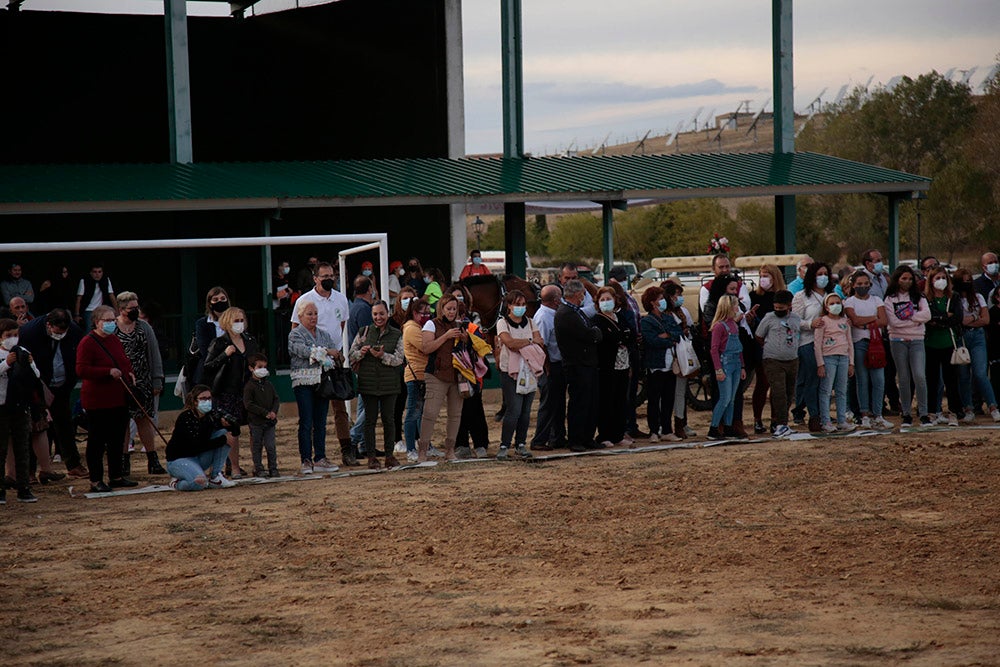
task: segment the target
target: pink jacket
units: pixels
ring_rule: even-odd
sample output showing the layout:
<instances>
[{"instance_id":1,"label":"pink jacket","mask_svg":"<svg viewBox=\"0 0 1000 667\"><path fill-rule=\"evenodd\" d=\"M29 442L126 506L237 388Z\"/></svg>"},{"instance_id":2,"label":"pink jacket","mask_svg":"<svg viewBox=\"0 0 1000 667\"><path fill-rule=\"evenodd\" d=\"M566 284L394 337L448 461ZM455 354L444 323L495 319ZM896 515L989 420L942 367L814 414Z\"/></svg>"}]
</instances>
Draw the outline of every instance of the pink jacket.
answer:
<instances>
[{"instance_id":1,"label":"pink jacket","mask_svg":"<svg viewBox=\"0 0 1000 667\"><path fill-rule=\"evenodd\" d=\"M836 318L826 315L821 318L822 325L814 330L814 348L818 366L825 366L824 356L843 355L848 356L850 366L854 364L854 350L852 341L850 320L844 316Z\"/></svg>"},{"instance_id":2,"label":"pink jacket","mask_svg":"<svg viewBox=\"0 0 1000 667\"><path fill-rule=\"evenodd\" d=\"M888 320L888 335L889 339L906 340L922 340L925 336L925 323L931 320L931 313L926 298L921 297L918 304L914 305L907 293L884 297L886 315ZM907 315L911 305L915 308L911 316L904 319L900 317Z\"/></svg>"}]
</instances>

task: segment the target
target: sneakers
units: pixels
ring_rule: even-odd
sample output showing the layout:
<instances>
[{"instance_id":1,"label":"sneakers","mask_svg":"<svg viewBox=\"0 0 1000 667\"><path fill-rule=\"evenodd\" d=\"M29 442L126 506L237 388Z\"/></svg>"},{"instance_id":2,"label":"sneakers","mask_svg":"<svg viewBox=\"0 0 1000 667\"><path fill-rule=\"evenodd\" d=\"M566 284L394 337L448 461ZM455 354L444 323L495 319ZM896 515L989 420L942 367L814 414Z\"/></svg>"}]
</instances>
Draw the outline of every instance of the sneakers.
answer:
<instances>
[{"instance_id":1,"label":"sneakers","mask_svg":"<svg viewBox=\"0 0 1000 667\"><path fill-rule=\"evenodd\" d=\"M1000 422L1000 409L994 408L993 408L990 413L991 416L994 422Z\"/></svg>"},{"instance_id":2,"label":"sneakers","mask_svg":"<svg viewBox=\"0 0 1000 667\"><path fill-rule=\"evenodd\" d=\"M764 425L762 421L755 421L754 426L754 434L763 434L767 433L767 429Z\"/></svg>"},{"instance_id":3,"label":"sneakers","mask_svg":"<svg viewBox=\"0 0 1000 667\"><path fill-rule=\"evenodd\" d=\"M404 440L400 440L395 443L394 450L394 454L405 454L407 450L406 451L406 446Z\"/></svg>"},{"instance_id":4,"label":"sneakers","mask_svg":"<svg viewBox=\"0 0 1000 667\"><path fill-rule=\"evenodd\" d=\"M781 424L776 427L773 434L774 436L779 438L784 437L792 433L792 431L787 425Z\"/></svg>"},{"instance_id":5,"label":"sneakers","mask_svg":"<svg viewBox=\"0 0 1000 667\"><path fill-rule=\"evenodd\" d=\"M22 488L17 491L16 498L18 502L27 503L33 503L37 502L37 498L32 492L29 488Z\"/></svg>"},{"instance_id":6,"label":"sneakers","mask_svg":"<svg viewBox=\"0 0 1000 667\"><path fill-rule=\"evenodd\" d=\"M838 423L836 429L839 432L850 432L855 431L856 425L850 422L843 423Z\"/></svg>"},{"instance_id":7,"label":"sneakers","mask_svg":"<svg viewBox=\"0 0 1000 667\"><path fill-rule=\"evenodd\" d=\"M265 478L266 476L265 472L263 468L255 468L252 476L255 478Z\"/></svg>"},{"instance_id":8,"label":"sneakers","mask_svg":"<svg viewBox=\"0 0 1000 667\"><path fill-rule=\"evenodd\" d=\"M827 422L821 425L821 432L829 433L836 432L839 428L831 422Z\"/></svg>"},{"instance_id":9,"label":"sneakers","mask_svg":"<svg viewBox=\"0 0 1000 667\"><path fill-rule=\"evenodd\" d=\"M894 428L894 424L883 417L879 416L874 418L872 422L872 426L877 429L887 430L891 430Z\"/></svg>"},{"instance_id":10,"label":"sneakers","mask_svg":"<svg viewBox=\"0 0 1000 667\"><path fill-rule=\"evenodd\" d=\"M866 415L861 418L860 425L862 429L870 429L872 426L872 421L870 417Z\"/></svg>"},{"instance_id":11,"label":"sneakers","mask_svg":"<svg viewBox=\"0 0 1000 667\"><path fill-rule=\"evenodd\" d=\"M47 483L51 481L59 481L65 478L67 476L63 473L55 472L56 471L48 472L42 471L38 473L39 482L43 484Z\"/></svg>"},{"instance_id":12,"label":"sneakers","mask_svg":"<svg viewBox=\"0 0 1000 667\"><path fill-rule=\"evenodd\" d=\"M180 479L176 478L171 478L168 484L169 488L172 490L177 490L177 485Z\"/></svg>"},{"instance_id":13,"label":"sneakers","mask_svg":"<svg viewBox=\"0 0 1000 667\"><path fill-rule=\"evenodd\" d=\"M533 455L528 450L525 444L518 444L515 451L518 458L525 459L530 459Z\"/></svg>"},{"instance_id":14,"label":"sneakers","mask_svg":"<svg viewBox=\"0 0 1000 667\"><path fill-rule=\"evenodd\" d=\"M300 471L300 473L304 475L308 475L313 473L313 465L311 461L302 461Z\"/></svg>"},{"instance_id":15,"label":"sneakers","mask_svg":"<svg viewBox=\"0 0 1000 667\"><path fill-rule=\"evenodd\" d=\"M937 414L936 418L934 423L939 424L945 425L949 424L949 417L943 412Z\"/></svg>"},{"instance_id":16,"label":"sneakers","mask_svg":"<svg viewBox=\"0 0 1000 667\"><path fill-rule=\"evenodd\" d=\"M124 488L137 487L139 483L127 477L123 477L115 479L111 479L109 482L109 486L112 488Z\"/></svg>"},{"instance_id":17,"label":"sneakers","mask_svg":"<svg viewBox=\"0 0 1000 667\"><path fill-rule=\"evenodd\" d=\"M660 436L656 433L651 433L649 436L649 442L654 443L658 443L660 440Z\"/></svg>"},{"instance_id":18,"label":"sneakers","mask_svg":"<svg viewBox=\"0 0 1000 667\"><path fill-rule=\"evenodd\" d=\"M949 413L947 419L947 425L957 427L959 423L957 416L953 413Z\"/></svg>"},{"instance_id":19,"label":"sneakers","mask_svg":"<svg viewBox=\"0 0 1000 667\"><path fill-rule=\"evenodd\" d=\"M314 462L312 467L314 472L334 472L340 469L339 467L329 462L325 457Z\"/></svg>"},{"instance_id":20,"label":"sneakers","mask_svg":"<svg viewBox=\"0 0 1000 667\"><path fill-rule=\"evenodd\" d=\"M406 451L406 459L408 463L414 463L418 462L418 455L416 451Z\"/></svg>"},{"instance_id":21,"label":"sneakers","mask_svg":"<svg viewBox=\"0 0 1000 667\"><path fill-rule=\"evenodd\" d=\"M471 447L457 447L455 450L456 459L465 460L473 458L473 453Z\"/></svg>"},{"instance_id":22,"label":"sneakers","mask_svg":"<svg viewBox=\"0 0 1000 667\"><path fill-rule=\"evenodd\" d=\"M904 415L901 419L901 428L907 428L912 426L912 415ZM923 417L921 417L921 424L923 424Z\"/></svg>"},{"instance_id":23,"label":"sneakers","mask_svg":"<svg viewBox=\"0 0 1000 667\"><path fill-rule=\"evenodd\" d=\"M280 473L278 469L274 468L275 469L269 469L268 473L268 477L271 478L276 478L280 477Z\"/></svg>"},{"instance_id":24,"label":"sneakers","mask_svg":"<svg viewBox=\"0 0 1000 667\"><path fill-rule=\"evenodd\" d=\"M230 488L236 486L235 482L226 478L222 473L218 474L209 481L209 486L212 488Z\"/></svg>"},{"instance_id":25,"label":"sneakers","mask_svg":"<svg viewBox=\"0 0 1000 667\"><path fill-rule=\"evenodd\" d=\"M934 420L928 415L922 415L919 420L921 426L929 426L934 424Z\"/></svg>"},{"instance_id":26,"label":"sneakers","mask_svg":"<svg viewBox=\"0 0 1000 667\"><path fill-rule=\"evenodd\" d=\"M723 440L724 438L723 434L717 426L711 426L708 431L707 436L708 440Z\"/></svg>"},{"instance_id":27,"label":"sneakers","mask_svg":"<svg viewBox=\"0 0 1000 667\"><path fill-rule=\"evenodd\" d=\"M6 504L6 488L1 485L0 486L0 505L2 505Z\"/></svg>"},{"instance_id":28,"label":"sneakers","mask_svg":"<svg viewBox=\"0 0 1000 667\"><path fill-rule=\"evenodd\" d=\"M479 446L481 447L476 447L474 451L476 458L488 458L488 453L485 447Z\"/></svg>"},{"instance_id":29,"label":"sneakers","mask_svg":"<svg viewBox=\"0 0 1000 667\"><path fill-rule=\"evenodd\" d=\"M963 416L962 421L966 423L971 423L975 422L975 413L971 410L967 410Z\"/></svg>"},{"instance_id":30,"label":"sneakers","mask_svg":"<svg viewBox=\"0 0 1000 667\"><path fill-rule=\"evenodd\" d=\"M429 444L427 454L428 456L434 458L444 458L444 452L437 448Z\"/></svg>"},{"instance_id":31,"label":"sneakers","mask_svg":"<svg viewBox=\"0 0 1000 667\"><path fill-rule=\"evenodd\" d=\"M508 446L501 446L498 451L496 458L498 460L507 460L509 457Z\"/></svg>"},{"instance_id":32,"label":"sneakers","mask_svg":"<svg viewBox=\"0 0 1000 667\"><path fill-rule=\"evenodd\" d=\"M694 429L687 425L686 424L683 428L686 438L692 438L698 435Z\"/></svg>"}]
</instances>

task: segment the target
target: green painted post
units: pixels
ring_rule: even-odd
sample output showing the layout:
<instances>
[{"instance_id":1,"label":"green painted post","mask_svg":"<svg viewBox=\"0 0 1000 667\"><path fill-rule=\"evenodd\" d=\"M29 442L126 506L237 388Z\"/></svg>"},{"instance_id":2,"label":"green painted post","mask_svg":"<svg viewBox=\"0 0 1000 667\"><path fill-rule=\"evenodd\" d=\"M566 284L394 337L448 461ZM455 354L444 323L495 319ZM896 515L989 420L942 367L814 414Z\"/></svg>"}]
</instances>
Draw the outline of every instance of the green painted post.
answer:
<instances>
[{"instance_id":1,"label":"green painted post","mask_svg":"<svg viewBox=\"0 0 1000 667\"><path fill-rule=\"evenodd\" d=\"M887 266L894 268L898 266L899 254L899 204L902 199L909 198L909 193L902 195L896 193L888 195L888 233Z\"/></svg>"},{"instance_id":2,"label":"green painted post","mask_svg":"<svg viewBox=\"0 0 1000 667\"><path fill-rule=\"evenodd\" d=\"M502 79L503 87L503 126L504 158L524 158L523 122L522 36L521 0L501 0ZM507 273L523 277L526 275L526 210L523 201L504 204L506 268Z\"/></svg>"},{"instance_id":3,"label":"green painted post","mask_svg":"<svg viewBox=\"0 0 1000 667\"><path fill-rule=\"evenodd\" d=\"M773 150L774 154L794 153L794 128L792 0L772 0L772 73L774 108L773 113L774 143ZM794 196L775 196L775 247L778 254L792 253L796 252L796 212Z\"/></svg>"}]
</instances>

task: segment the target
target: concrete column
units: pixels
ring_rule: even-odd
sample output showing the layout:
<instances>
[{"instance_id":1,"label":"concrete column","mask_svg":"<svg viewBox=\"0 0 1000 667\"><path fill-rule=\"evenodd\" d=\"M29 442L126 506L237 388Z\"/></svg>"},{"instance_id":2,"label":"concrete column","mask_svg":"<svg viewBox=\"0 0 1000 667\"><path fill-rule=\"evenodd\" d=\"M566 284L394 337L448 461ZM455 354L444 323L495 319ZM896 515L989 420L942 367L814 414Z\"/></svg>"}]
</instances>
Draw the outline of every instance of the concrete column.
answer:
<instances>
[{"instance_id":1,"label":"concrete column","mask_svg":"<svg viewBox=\"0 0 1000 667\"><path fill-rule=\"evenodd\" d=\"M772 64L774 111L773 115L774 131L774 154L794 153L794 125L792 0L772 0ZM792 253L796 252L796 221L794 196L777 196L775 200L775 245L777 254Z\"/></svg>"},{"instance_id":2,"label":"concrete column","mask_svg":"<svg viewBox=\"0 0 1000 667\"><path fill-rule=\"evenodd\" d=\"M171 163L190 164L193 160L191 113L191 104L188 47L186 0L164 0L165 36L167 73L169 124L170 158Z\"/></svg>"}]
</instances>

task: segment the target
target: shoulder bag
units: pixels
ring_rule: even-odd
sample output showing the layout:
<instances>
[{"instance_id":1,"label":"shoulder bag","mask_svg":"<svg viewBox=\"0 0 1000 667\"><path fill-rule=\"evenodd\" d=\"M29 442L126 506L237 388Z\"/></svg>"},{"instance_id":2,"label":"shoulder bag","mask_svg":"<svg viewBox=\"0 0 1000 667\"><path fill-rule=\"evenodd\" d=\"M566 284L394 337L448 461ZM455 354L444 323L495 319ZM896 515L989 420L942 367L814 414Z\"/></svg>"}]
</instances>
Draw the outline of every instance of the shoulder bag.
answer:
<instances>
[{"instance_id":1,"label":"shoulder bag","mask_svg":"<svg viewBox=\"0 0 1000 667\"><path fill-rule=\"evenodd\" d=\"M960 346L957 343L953 329L949 328L954 348L951 358L951 364L954 366L971 365L971 356L968 349L964 344Z\"/></svg>"}]
</instances>

